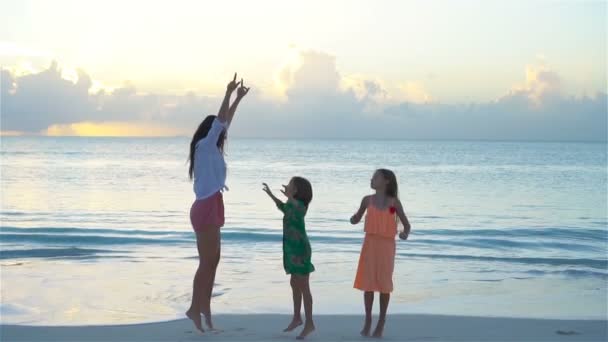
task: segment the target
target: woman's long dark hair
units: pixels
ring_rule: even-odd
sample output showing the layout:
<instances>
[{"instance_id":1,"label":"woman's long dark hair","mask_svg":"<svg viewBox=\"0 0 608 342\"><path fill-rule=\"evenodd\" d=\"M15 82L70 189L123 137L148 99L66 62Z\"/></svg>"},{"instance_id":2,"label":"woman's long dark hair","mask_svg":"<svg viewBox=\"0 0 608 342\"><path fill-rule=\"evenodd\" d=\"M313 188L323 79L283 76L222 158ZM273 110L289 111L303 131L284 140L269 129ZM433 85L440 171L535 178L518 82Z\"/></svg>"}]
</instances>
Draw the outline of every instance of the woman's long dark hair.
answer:
<instances>
[{"instance_id":1,"label":"woman's long dark hair","mask_svg":"<svg viewBox=\"0 0 608 342\"><path fill-rule=\"evenodd\" d=\"M382 174L383 178L387 180L388 182L386 186L386 191L385 195L389 197L391 197L397 199L399 198L398 193L398 185L397 180L395 174L391 170L385 169L380 169L376 170Z\"/></svg>"},{"instance_id":2,"label":"woman's long dark hair","mask_svg":"<svg viewBox=\"0 0 608 342\"><path fill-rule=\"evenodd\" d=\"M208 133L211 128L213 122L217 116L215 115L209 115L203 120L195 132L193 136L190 144L189 163L189 177L192 181L193 178L195 155L196 144L202 139L206 137ZM217 142L217 146L221 153L225 152L224 151L224 144L226 137L226 131L224 130L220 135Z\"/></svg>"}]
</instances>

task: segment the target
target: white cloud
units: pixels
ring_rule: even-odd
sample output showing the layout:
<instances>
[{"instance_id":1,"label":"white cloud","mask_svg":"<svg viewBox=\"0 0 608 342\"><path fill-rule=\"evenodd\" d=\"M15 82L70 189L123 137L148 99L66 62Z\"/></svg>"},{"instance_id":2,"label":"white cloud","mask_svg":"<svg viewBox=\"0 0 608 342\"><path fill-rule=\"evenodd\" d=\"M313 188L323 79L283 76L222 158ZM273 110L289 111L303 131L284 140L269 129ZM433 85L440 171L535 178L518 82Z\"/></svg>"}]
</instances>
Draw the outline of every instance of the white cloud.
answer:
<instances>
[{"instance_id":1,"label":"white cloud","mask_svg":"<svg viewBox=\"0 0 608 342\"><path fill-rule=\"evenodd\" d=\"M515 86L507 96L523 96L527 97L531 104L538 107L542 105L552 97L558 97L562 96L562 86L560 76L554 71L547 67L543 59L541 59L538 64L526 66L525 78L525 82L523 85Z\"/></svg>"},{"instance_id":2,"label":"white cloud","mask_svg":"<svg viewBox=\"0 0 608 342\"><path fill-rule=\"evenodd\" d=\"M405 84L398 86L401 93L399 97L408 102L417 103L428 103L432 101L432 97L431 96L424 87L424 86L416 82L406 82Z\"/></svg>"},{"instance_id":3,"label":"white cloud","mask_svg":"<svg viewBox=\"0 0 608 342\"><path fill-rule=\"evenodd\" d=\"M322 52L312 51L299 51L291 62L284 65L276 75L282 101L256 92L255 82L251 80L252 91L242 103L232 128L231 135L247 137L455 139L544 140L581 140L606 141L607 122L606 93L599 93L592 97L574 97L565 95L562 89L563 82L558 73L543 64L527 67L522 83L494 101L468 104L443 104L432 98L420 82L406 81L392 86L380 80L358 75L343 76L337 70L335 57ZM222 98L214 96L199 96L193 93L183 95L141 94L132 83L113 90L92 91L95 82L81 69L71 81L65 80L59 67L55 63L45 71L19 76L2 69L2 87L1 122L3 131L74 133L74 131L98 128L124 133L124 128L133 130L135 136L149 133L153 135L177 134L190 135L203 117L217 112Z\"/></svg>"}]
</instances>

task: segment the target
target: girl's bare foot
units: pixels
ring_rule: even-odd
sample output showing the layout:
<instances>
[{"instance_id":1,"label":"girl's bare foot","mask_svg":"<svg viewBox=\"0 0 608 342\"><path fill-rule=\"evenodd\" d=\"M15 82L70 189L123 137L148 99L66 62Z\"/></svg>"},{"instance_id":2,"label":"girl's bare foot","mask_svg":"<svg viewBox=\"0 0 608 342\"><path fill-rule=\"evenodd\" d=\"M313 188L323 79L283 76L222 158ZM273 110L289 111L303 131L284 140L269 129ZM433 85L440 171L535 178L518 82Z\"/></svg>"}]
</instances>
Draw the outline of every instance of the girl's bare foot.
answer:
<instances>
[{"instance_id":1,"label":"girl's bare foot","mask_svg":"<svg viewBox=\"0 0 608 342\"><path fill-rule=\"evenodd\" d=\"M383 320L379 320L377 324L376 328L373 334L373 337L376 338L382 338L385 321Z\"/></svg>"},{"instance_id":2,"label":"girl's bare foot","mask_svg":"<svg viewBox=\"0 0 608 342\"><path fill-rule=\"evenodd\" d=\"M312 323L306 322L306 323L303 329L300 334L300 335L297 336L296 339L300 340L304 339L308 335L315 330L315 328L314 323Z\"/></svg>"},{"instance_id":3,"label":"girl's bare foot","mask_svg":"<svg viewBox=\"0 0 608 342\"><path fill-rule=\"evenodd\" d=\"M372 322L371 318L368 319L366 318L364 326L360 334L363 336L367 337L369 336Z\"/></svg>"},{"instance_id":4,"label":"girl's bare foot","mask_svg":"<svg viewBox=\"0 0 608 342\"><path fill-rule=\"evenodd\" d=\"M205 315L205 322L207 326L210 330L215 330L210 316L209 315Z\"/></svg>"},{"instance_id":5,"label":"girl's bare foot","mask_svg":"<svg viewBox=\"0 0 608 342\"><path fill-rule=\"evenodd\" d=\"M197 329L201 332L204 332L204 329L202 327L202 322L201 317L199 313L196 313L191 309L186 312L186 316L193 321L194 324L196 328Z\"/></svg>"},{"instance_id":6,"label":"girl's bare foot","mask_svg":"<svg viewBox=\"0 0 608 342\"><path fill-rule=\"evenodd\" d=\"M301 317L296 318L295 316L292 321L288 326L287 328L282 331L285 332L289 332L293 330L297 327L303 324Z\"/></svg>"}]
</instances>

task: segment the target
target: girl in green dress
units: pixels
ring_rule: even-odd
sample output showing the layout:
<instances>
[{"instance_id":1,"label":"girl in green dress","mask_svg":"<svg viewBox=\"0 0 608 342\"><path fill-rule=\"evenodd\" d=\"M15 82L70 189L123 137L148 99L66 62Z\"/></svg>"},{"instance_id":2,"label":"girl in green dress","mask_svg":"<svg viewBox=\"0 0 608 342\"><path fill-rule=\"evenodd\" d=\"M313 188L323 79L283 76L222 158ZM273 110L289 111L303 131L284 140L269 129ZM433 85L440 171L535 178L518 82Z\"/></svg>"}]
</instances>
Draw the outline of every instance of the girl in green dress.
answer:
<instances>
[{"instance_id":1,"label":"girl in green dress","mask_svg":"<svg viewBox=\"0 0 608 342\"><path fill-rule=\"evenodd\" d=\"M288 332L303 324L301 316L301 304L303 299L304 304L306 320L303 330L297 338L302 340L315 329L312 317L312 297L309 284L309 274L315 270L311 260L311 246L305 230L305 217L309 204L312 199L312 187L309 181L301 177L293 177L281 192L289 199L284 203L273 195L267 184L263 183L263 189L271 198L284 215L283 222L283 265L286 273L291 275L290 283L292 288L294 309L294 315L292 321L284 331Z\"/></svg>"}]
</instances>

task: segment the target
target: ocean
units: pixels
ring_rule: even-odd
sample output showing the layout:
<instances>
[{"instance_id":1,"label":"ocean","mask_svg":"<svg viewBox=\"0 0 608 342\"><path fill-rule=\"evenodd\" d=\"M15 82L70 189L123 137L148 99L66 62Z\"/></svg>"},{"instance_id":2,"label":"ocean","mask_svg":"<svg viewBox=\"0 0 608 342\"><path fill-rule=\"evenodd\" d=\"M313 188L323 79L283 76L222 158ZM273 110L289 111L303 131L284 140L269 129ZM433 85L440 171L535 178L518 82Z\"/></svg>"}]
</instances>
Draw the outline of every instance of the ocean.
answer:
<instances>
[{"instance_id":1,"label":"ocean","mask_svg":"<svg viewBox=\"0 0 608 342\"><path fill-rule=\"evenodd\" d=\"M388 312L519 317L606 319L608 267L607 144L603 143L291 140L230 139L227 146L226 226L222 230L222 254L211 308L217 313L291 313L292 307L289 280L281 267L282 215L262 191L262 182L267 182L276 193L294 175L304 176L312 182L314 195L306 220L316 271L310 276L316 314L363 314L362 294L352 287L363 236L363 225L350 226L349 217L356 211L362 197L372 192L368 185L375 168L391 168L398 176L400 197L412 225L409 241L398 241L393 293ZM67 325L149 322L181 318L189 305L193 275L199 262L188 212L195 197L187 173L188 138L168 138L1 137L0 270L0 323Z\"/></svg>"}]
</instances>

